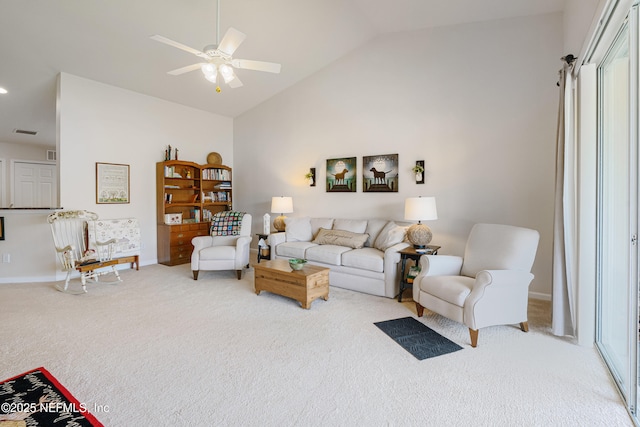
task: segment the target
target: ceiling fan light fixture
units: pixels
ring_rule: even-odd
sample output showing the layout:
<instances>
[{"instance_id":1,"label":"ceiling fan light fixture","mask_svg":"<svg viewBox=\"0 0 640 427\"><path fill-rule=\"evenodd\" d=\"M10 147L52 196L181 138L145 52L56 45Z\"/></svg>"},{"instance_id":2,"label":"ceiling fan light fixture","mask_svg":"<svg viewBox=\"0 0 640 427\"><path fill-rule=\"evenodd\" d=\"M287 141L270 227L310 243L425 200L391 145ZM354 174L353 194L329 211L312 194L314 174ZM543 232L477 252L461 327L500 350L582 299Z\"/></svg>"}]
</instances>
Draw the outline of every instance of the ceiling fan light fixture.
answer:
<instances>
[{"instance_id":1,"label":"ceiling fan light fixture","mask_svg":"<svg viewBox=\"0 0 640 427\"><path fill-rule=\"evenodd\" d=\"M205 63L201 65L201 69L206 79L211 82L215 84L217 81L217 70L216 66L210 63Z\"/></svg>"},{"instance_id":2,"label":"ceiling fan light fixture","mask_svg":"<svg viewBox=\"0 0 640 427\"><path fill-rule=\"evenodd\" d=\"M209 63L205 63L201 65L201 69L203 73L205 76L212 75L212 74L215 75L216 73L216 68L213 64Z\"/></svg>"},{"instance_id":3,"label":"ceiling fan light fixture","mask_svg":"<svg viewBox=\"0 0 640 427\"><path fill-rule=\"evenodd\" d=\"M217 80L217 74L215 73L213 74L205 75L205 78L212 83L216 84Z\"/></svg>"},{"instance_id":4,"label":"ceiling fan light fixture","mask_svg":"<svg viewBox=\"0 0 640 427\"><path fill-rule=\"evenodd\" d=\"M223 76L225 83L229 83L231 81L235 78L235 75L232 67L226 64L223 64L219 66L219 71L222 76Z\"/></svg>"}]
</instances>

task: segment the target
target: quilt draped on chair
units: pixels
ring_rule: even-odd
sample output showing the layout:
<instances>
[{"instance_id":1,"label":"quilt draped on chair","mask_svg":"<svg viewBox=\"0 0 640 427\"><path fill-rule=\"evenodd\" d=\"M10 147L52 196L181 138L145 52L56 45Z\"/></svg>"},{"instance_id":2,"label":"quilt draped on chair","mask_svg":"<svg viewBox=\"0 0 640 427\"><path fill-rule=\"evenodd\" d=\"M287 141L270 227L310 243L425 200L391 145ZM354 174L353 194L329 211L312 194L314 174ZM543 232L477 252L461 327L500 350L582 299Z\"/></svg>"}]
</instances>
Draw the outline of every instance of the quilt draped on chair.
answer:
<instances>
[{"instance_id":1,"label":"quilt draped on chair","mask_svg":"<svg viewBox=\"0 0 640 427\"><path fill-rule=\"evenodd\" d=\"M213 215L211 222L210 235L213 236L233 236L241 234L240 233L242 221L245 212L228 211L222 211Z\"/></svg>"}]
</instances>

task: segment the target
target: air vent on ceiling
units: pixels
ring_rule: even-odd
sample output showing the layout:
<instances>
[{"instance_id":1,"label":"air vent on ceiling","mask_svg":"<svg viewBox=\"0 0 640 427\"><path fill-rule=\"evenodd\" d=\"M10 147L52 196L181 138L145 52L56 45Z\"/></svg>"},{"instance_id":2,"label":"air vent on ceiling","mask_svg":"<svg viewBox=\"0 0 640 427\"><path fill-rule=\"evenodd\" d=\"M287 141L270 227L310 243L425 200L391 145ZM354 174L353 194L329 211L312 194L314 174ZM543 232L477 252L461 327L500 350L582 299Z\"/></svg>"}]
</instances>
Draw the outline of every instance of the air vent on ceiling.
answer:
<instances>
[{"instance_id":1,"label":"air vent on ceiling","mask_svg":"<svg viewBox=\"0 0 640 427\"><path fill-rule=\"evenodd\" d=\"M36 131L34 131L19 129L14 129L14 133L30 135L35 135L39 132Z\"/></svg>"},{"instance_id":2,"label":"air vent on ceiling","mask_svg":"<svg viewBox=\"0 0 640 427\"><path fill-rule=\"evenodd\" d=\"M48 161L56 161L57 159L56 151L54 150L47 150L47 156L46 154L47 160Z\"/></svg>"}]
</instances>

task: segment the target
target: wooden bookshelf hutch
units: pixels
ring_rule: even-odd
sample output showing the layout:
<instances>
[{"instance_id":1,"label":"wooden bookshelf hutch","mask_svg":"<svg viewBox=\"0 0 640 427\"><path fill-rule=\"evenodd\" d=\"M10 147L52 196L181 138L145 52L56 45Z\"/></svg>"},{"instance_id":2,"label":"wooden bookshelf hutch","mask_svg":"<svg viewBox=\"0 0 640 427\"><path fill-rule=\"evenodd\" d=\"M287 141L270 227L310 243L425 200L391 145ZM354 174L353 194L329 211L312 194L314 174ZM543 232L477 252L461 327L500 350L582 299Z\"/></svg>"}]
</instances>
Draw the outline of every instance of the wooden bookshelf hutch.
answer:
<instances>
[{"instance_id":1,"label":"wooden bookshelf hutch","mask_svg":"<svg viewBox=\"0 0 640 427\"><path fill-rule=\"evenodd\" d=\"M165 265L176 265L189 262L193 248L190 240L196 236L208 235L211 216L218 212L232 209L232 169L226 165L209 164L201 165L187 161L172 160L156 163L156 186L158 262Z\"/></svg>"}]
</instances>

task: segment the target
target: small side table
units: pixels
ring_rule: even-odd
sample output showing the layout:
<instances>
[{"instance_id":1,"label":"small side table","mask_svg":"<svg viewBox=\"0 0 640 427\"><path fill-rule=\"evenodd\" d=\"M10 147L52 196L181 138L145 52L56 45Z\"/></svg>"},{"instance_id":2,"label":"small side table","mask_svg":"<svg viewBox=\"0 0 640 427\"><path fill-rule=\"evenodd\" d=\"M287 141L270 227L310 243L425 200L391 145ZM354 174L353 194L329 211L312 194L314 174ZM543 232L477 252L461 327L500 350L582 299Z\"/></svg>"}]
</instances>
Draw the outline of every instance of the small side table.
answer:
<instances>
[{"instance_id":1,"label":"small side table","mask_svg":"<svg viewBox=\"0 0 640 427\"><path fill-rule=\"evenodd\" d=\"M270 253L270 245L265 246L267 247L262 247L258 246L258 249L257 262L260 263L261 259L265 259L269 260L271 258ZM257 234L259 240L261 239L265 241L266 244L269 235L268 234L256 233L256 236Z\"/></svg>"},{"instance_id":2,"label":"small side table","mask_svg":"<svg viewBox=\"0 0 640 427\"><path fill-rule=\"evenodd\" d=\"M406 276L406 268L407 260L411 259L417 264L422 255L437 255L438 250L442 247L434 245L427 245L424 252L419 252L412 246L410 246L400 251L399 250L401 264L399 284L398 302L401 302L402 295L405 290L411 288L413 284L408 282Z\"/></svg>"}]
</instances>

